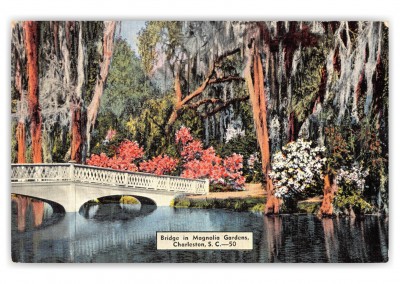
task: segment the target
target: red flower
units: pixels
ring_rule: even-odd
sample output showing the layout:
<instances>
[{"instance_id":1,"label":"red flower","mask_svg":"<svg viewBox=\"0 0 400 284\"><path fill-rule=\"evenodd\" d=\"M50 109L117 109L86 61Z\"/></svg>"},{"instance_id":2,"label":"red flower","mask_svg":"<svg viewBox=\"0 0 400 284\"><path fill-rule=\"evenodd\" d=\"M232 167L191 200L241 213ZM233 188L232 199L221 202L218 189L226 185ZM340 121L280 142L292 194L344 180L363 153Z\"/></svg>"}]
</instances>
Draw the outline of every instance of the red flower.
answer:
<instances>
[{"instance_id":1,"label":"red flower","mask_svg":"<svg viewBox=\"0 0 400 284\"><path fill-rule=\"evenodd\" d=\"M87 164L89 165L101 167L110 168L120 170L138 171L138 168L134 162L138 159L143 157L144 151L142 147L140 147L136 141L134 142L128 140L124 140L119 146L117 150L116 156L111 158L107 157L103 152L99 155L93 155L87 160Z\"/></svg>"},{"instance_id":2,"label":"red flower","mask_svg":"<svg viewBox=\"0 0 400 284\"><path fill-rule=\"evenodd\" d=\"M142 162L139 166L140 170L144 172L153 173L157 175L165 175L170 174L175 170L178 163L178 160L170 157L166 155L160 155L156 157L153 157L151 160Z\"/></svg>"}]
</instances>

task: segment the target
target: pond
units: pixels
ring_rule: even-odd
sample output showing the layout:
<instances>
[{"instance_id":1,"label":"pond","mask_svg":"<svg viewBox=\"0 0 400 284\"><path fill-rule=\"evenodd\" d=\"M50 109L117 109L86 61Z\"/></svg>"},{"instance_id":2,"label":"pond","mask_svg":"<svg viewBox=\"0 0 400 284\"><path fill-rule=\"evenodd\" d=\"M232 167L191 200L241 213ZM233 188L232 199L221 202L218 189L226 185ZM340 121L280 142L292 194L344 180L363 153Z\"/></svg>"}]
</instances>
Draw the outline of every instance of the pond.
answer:
<instances>
[{"instance_id":1,"label":"pond","mask_svg":"<svg viewBox=\"0 0 400 284\"><path fill-rule=\"evenodd\" d=\"M274 217L268 217L246 212L238 212L216 209L178 209L145 205L100 204L88 205L81 209L79 213L57 213L45 202L26 197L12 198L12 259L16 262L98 262L102 263L113 262L240 262L282 262L286 263L301 262L388 262L388 221L376 216L366 216L361 219L338 218L334 219L319 219L313 215L286 215ZM211 250L207 251L192 250L184 251L161 251L156 248L156 231L234 231L253 232L254 243L253 250L247 251L234 250L228 251Z\"/></svg>"}]
</instances>

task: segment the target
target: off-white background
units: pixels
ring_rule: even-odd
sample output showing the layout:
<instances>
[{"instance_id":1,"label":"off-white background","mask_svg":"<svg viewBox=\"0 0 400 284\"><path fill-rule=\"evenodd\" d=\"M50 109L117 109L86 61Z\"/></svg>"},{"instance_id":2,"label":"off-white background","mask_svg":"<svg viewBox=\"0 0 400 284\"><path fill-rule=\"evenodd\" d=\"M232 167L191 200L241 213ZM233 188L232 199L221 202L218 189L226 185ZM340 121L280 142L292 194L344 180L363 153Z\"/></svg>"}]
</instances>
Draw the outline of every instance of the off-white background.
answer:
<instances>
[{"instance_id":1,"label":"off-white background","mask_svg":"<svg viewBox=\"0 0 400 284\"><path fill-rule=\"evenodd\" d=\"M0 196L0 228L1 232L0 253L0 283L7 283L118 283L219 283L223 284L240 283L317 283L321 284L334 283L353 283L357 284L370 283L400 283L399 224L400 191L399 180L400 173L399 160L399 114L400 110L399 97L399 42L400 30L398 1L380 0L332 0L328 1L316 0L277 0L273 1L263 0L202 0L198 1L180 0L142 0L138 1L98 0L66 0L62 1L50 0L1 0L0 5L0 148L1 179ZM146 20L150 19L209 20L243 19L262 20L304 20L308 19L323 20L359 20L388 20L390 25L390 241L389 263L385 264L158 264L17 264L11 263L10 242L10 187L9 183L10 169L10 23L12 19L52 20L77 19L87 20L102 19L133 19Z\"/></svg>"}]
</instances>

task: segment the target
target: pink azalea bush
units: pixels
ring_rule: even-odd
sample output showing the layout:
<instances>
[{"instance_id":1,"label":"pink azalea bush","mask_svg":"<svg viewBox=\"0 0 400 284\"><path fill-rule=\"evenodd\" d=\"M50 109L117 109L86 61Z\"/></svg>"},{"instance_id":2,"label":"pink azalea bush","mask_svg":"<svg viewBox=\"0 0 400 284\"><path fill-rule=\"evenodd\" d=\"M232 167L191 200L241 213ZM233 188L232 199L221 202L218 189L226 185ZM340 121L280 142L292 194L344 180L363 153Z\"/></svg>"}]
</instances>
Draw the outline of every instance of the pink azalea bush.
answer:
<instances>
[{"instance_id":1,"label":"pink azalea bush","mask_svg":"<svg viewBox=\"0 0 400 284\"><path fill-rule=\"evenodd\" d=\"M242 189L246 178L242 175L243 157L238 154L234 154L224 159L216 155L214 148L212 147L205 149L201 141L194 139L190 133L190 129L181 126L181 129L175 133L175 142L180 146L181 150L180 152L183 163L183 170L181 176L188 178L206 178L210 179L211 183L231 186L236 189Z\"/></svg>"},{"instance_id":2,"label":"pink azalea bush","mask_svg":"<svg viewBox=\"0 0 400 284\"><path fill-rule=\"evenodd\" d=\"M144 172L151 173L158 175L167 175L171 174L176 170L178 163L178 159L172 158L166 155L160 155L156 157L154 157L150 160L141 162L139 166L140 171Z\"/></svg>"},{"instance_id":3,"label":"pink azalea bush","mask_svg":"<svg viewBox=\"0 0 400 284\"><path fill-rule=\"evenodd\" d=\"M92 154L90 158L87 160L87 164L89 165L101 167L110 168L118 170L124 170L136 172L139 170L136 164L136 160L143 158L144 152L143 147L140 147L138 143L126 140L121 143L117 149L115 156L110 158L103 153L99 154L101 155Z\"/></svg>"},{"instance_id":4,"label":"pink azalea bush","mask_svg":"<svg viewBox=\"0 0 400 284\"><path fill-rule=\"evenodd\" d=\"M203 143L199 140L194 139L191 134L189 128L182 127L176 133L175 140L180 150L180 159L170 157L166 155L161 155L151 158L150 160L139 162L144 157L144 150L138 143L127 140L123 141L116 150L115 156L110 158L106 154L102 153L98 155L93 154L87 161L88 165L115 169L117 170L138 171L156 174L157 175L166 175L174 173L178 169L178 164L182 165L181 177L190 178L208 178L212 184L225 186L240 190L244 187L245 179L242 172L243 164L243 159L242 155L234 154L224 159L217 155L213 147L204 149Z\"/></svg>"}]
</instances>

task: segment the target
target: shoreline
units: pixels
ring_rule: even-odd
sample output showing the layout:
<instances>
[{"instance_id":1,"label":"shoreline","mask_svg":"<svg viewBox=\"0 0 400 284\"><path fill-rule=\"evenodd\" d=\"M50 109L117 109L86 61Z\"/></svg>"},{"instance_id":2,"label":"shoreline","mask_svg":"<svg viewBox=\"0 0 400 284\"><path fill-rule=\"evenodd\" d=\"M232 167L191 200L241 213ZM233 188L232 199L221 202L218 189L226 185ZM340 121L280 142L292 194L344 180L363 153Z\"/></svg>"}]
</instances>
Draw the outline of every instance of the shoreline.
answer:
<instances>
[{"instance_id":1,"label":"shoreline","mask_svg":"<svg viewBox=\"0 0 400 284\"><path fill-rule=\"evenodd\" d=\"M245 190L241 191L211 192L207 195L188 195L177 197L171 203L171 207L178 208L216 209L220 209L231 210L241 212L251 212L264 215L266 199L266 192L260 183L255 184L245 183ZM295 215L312 214L317 216L323 199L322 195L298 201L296 208L288 209L283 207L281 213L275 215L275 216L284 215ZM355 216L347 215L342 213L338 213L331 216L318 216L324 218L335 218L339 217L350 218L361 218L364 216L369 216L386 217L390 214L376 213L370 213L356 214Z\"/></svg>"}]
</instances>

